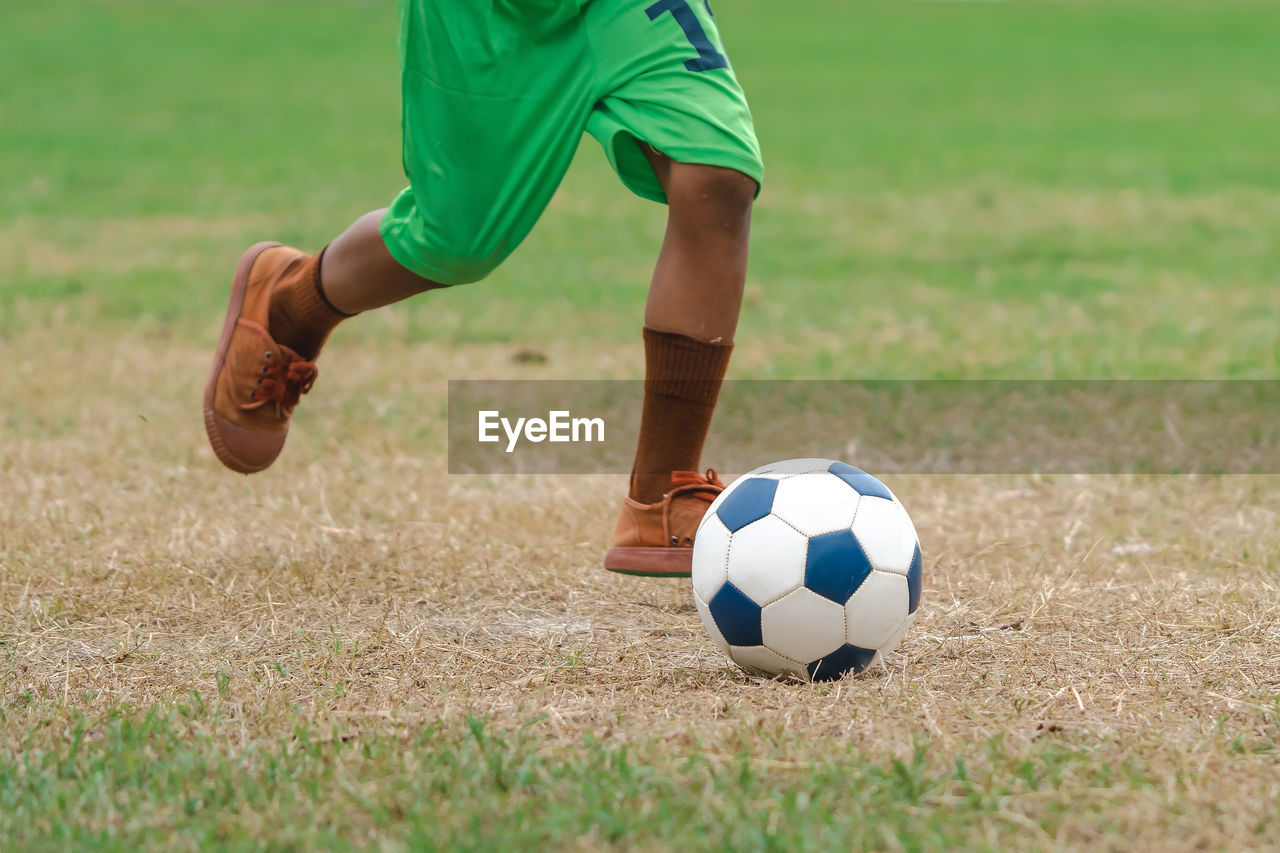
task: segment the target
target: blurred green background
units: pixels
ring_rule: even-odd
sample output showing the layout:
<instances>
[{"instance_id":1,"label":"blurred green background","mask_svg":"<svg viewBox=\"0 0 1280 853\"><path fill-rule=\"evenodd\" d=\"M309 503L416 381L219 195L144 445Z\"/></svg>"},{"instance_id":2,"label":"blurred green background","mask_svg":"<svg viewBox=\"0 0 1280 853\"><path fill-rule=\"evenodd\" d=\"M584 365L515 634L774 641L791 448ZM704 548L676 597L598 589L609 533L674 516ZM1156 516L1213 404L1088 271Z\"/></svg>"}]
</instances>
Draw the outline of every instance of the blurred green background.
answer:
<instances>
[{"instance_id":1,"label":"blurred green background","mask_svg":"<svg viewBox=\"0 0 1280 853\"><path fill-rule=\"evenodd\" d=\"M1280 62L1275 61L1280 4L1257 2L891 2L719 0L715 9L731 58L752 103L769 170L755 218L753 257L735 374L742 377L1256 377L1276 374L1280 257ZM401 185L394 2L361 0L46 3L7 0L0 29L0 335L41 328L50 319L142 334L161 327L212 344L234 260L251 241L275 238L314 250L366 210L386 205ZM662 231L663 209L628 194L589 137L561 191L527 243L488 282L429 296L349 325L341 338L535 346L554 340L590 346L636 338L648 277Z\"/></svg>"}]
</instances>

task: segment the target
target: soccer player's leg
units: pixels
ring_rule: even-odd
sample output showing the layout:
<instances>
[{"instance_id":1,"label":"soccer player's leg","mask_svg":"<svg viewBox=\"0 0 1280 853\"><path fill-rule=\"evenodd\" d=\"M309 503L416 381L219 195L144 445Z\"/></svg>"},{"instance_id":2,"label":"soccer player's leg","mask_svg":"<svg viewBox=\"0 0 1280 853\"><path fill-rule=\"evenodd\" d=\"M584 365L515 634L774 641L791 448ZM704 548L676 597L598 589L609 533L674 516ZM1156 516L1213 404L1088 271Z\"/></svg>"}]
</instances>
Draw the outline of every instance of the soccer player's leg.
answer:
<instances>
[{"instance_id":1,"label":"soccer player's leg","mask_svg":"<svg viewBox=\"0 0 1280 853\"><path fill-rule=\"evenodd\" d=\"M427 290L481 280L518 246L541 214L570 163L593 102L585 40L570 16L492 18L479 7L422 0L403 0L402 11L403 160L410 183L389 208L364 215L320 252L312 255L275 244L257 244L241 259L205 392L204 413L208 437L217 457L231 469L248 474L268 467L282 450L294 408L316 379L316 359L330 331L344 318Z\"/></svg>"},{"instance_id":2,"label":"soccer player's leg","mask_svg":"<svg viewBox=\"0 0 1280 853\"><path fill-rule=\"evenodd\" d=\"M646 375L640 434L631 482L605 562L607 569L630 574L681 576L690 574L693 538L704 512L724 486L712 471L699 475L700 457L732 349L746 273L750 212L764 173L747 103L732 73L706 4L664 0L645 7L615 0L596 0L586 15L597 56L623 58L612 81L608 64L602 66L602 80L611 88L600 99L587 128L601 143L622 180L637 194L668 204L668 224L651 285L643 329Z\"/></svg>"},{"instance_id":3,"label":"soccer player's leg","mask_svg":"<svg viewBox=\"0 0 1280 853\"><path fill-rule=\"evenodd\" d=\"M667 228L650 287L643 330L646 371L639 437L629 492L623 505L605 565L613 571L635 574L682 576L690 571L693 536L708 505L724 487L714 473L698 474L700 458L732 349L745 278L750 212L757 186L754 180L733 169L666 161L657 167L670 204Z\"/></svg>"}]
</instances>

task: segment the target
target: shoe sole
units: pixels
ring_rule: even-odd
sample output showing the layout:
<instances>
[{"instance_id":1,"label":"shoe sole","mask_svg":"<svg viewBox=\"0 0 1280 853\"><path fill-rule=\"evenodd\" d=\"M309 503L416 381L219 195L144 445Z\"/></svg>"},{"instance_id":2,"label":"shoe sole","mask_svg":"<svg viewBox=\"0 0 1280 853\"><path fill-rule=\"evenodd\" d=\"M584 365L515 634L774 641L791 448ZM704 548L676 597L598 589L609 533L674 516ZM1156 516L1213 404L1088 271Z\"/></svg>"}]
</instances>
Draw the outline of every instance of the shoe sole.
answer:
<instances>
[{"instance_id":1,"label":"shoe sole","mask_svg":"<svg viewBox=\"0 0 1280 853\"><path fill-rule=\"evenodd\" d=\"M213 407L217 382L225 362L231 339L243 307L250 272L254 263L263 251L283 245L276 242L260 242L250 247L242 256L236 268L224 323L205 388L203 402L204 421L209 442L218 460L227 467L239 473L249 474L264 470L269 464L256 467L245 464L230 452L218 428L217 417Z\"/></svg>"},{"instance_id":2,"label":"shoe sole","mask_svg":"<svg viewBox=\"0 0 1280 853\"><path fill-rule=\"evenodd\" d=\"M604 563L607 570L620 574L651 577L691 577L692 548L658 547L612 547L606 553Z\"/></svg>"}]
</instances>

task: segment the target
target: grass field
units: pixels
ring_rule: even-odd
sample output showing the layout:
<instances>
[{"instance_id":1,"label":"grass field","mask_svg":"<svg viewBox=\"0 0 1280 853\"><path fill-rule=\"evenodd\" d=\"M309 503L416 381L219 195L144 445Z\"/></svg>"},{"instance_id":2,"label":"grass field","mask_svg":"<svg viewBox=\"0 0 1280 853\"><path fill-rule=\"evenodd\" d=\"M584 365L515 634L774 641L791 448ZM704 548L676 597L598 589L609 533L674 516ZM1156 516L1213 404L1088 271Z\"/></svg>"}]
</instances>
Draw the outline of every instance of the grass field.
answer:
<instances>
[{"instance_id":1,"label":"grass field","mask_svg":"<svg viewBox=\"0 0 1280 853\"><path fill-rule=\"evenodd\" d=\"M232 267L245 245L268 237L315 248L401 186L394 4L386 0L6 2L0 17L0 845L7 849L375 848L394 849L1274 849L1280 841L1280 481L1273 477L895 477L890 484L913 513L927 555L922 615L883 671L818 686L749 679L714 651L683 584L612 577L597 568L624 482L615 477L454 478L445 474L445 379L639 377L641 309L663 210L626 194L591 139L532 237L490 281L359 318L337 331L280 463L248 480L221 470L204 442L198 402ZM1276 378L1280 371L1280 64L1274 59L1280 7L1266 2L910 2L718 0L715 12L755 114L768 167L733 375L745 378Z\"/></svg>"}]
</instances>

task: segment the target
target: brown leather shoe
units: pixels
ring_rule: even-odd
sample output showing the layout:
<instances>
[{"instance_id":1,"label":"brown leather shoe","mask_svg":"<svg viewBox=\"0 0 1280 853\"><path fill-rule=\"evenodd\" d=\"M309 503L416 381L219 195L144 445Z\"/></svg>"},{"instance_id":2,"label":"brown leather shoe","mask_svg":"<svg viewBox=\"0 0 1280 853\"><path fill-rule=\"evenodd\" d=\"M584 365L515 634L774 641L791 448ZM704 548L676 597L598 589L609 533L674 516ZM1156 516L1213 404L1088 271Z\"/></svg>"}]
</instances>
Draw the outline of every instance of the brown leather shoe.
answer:
<instances>
[{"instance_id":1,"label":"brown leather shoe","mask_svg":"<svg viewBox=\"0 0 1280 853\"><path fill-rule=\"evenodd\" d=\"M713 469L708 469L705 476L693 471L676 471L672 473L672 487L659 502L646 505L625 497L613 538L613 545L605 555L605 569L623 574L664 577L685 577L691 574L692 546L697 529L707 509L725 487Z\"/></svg>"},{"instance_id":2,"label":"brown leather shoe","mask_svg":"<svg viewBox=\"0 0 1280 853\"><path fill-rule=\"evenodd\" d=\"M218 459L230 469L246 474L263 470L274 461L285 444L291 415L301 396L311 389L317 374L315 363L304 359L291 349L276 342L267 330L269 302L272 291L285 276L299 273L311 256L294 249L270 242L253 245L242 257L235 272L228 309L204 393L204 418L209 441Z\"/></svg>"}]
</instances>

